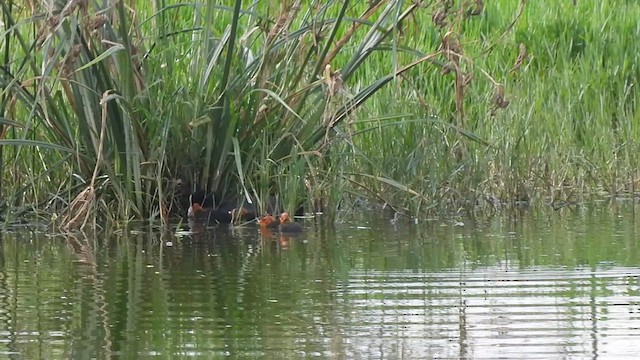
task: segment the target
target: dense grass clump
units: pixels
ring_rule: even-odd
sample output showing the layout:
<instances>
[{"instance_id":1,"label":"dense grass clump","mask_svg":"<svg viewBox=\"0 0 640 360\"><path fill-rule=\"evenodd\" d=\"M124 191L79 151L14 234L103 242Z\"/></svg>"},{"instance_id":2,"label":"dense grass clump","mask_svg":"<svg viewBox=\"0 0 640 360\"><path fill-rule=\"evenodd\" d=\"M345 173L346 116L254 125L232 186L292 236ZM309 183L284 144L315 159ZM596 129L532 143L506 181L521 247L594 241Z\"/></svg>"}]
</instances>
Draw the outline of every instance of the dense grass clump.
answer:
<instances>
[{"instance_id":1,"label":"dense grass clump","mask_svg":"<svg viewBox=\"0 0 640 360\"><path fill-rule=\"evenodd\" d=\"M551 2L521 3L499 1L487 3L481 15L464 22L457 33L464 54L462 64L466 79L472 77L465 89L463 117L456 109L456 80L453 74L444 75L435 68L414 69L395 87L387 87L367 103L370 117L356 123L357 129L369 129L376 123L380 131L367 131L357 137L359 146L373 166L363 171L392 179L417 191L421 196L412 195L382 182L370 184L392 204L403 198L407 211L414 214L433 204L449 207L453 210L486 205L490 208L528 203L549 204L555 207L582 201L588 195L618 196L632 192L638 187L637 158L640 129L637 112L638 46L634 40L639 32L636 17L640 12L639 4L622 1L604 1L597 6L584 2ZM433 34L428 31L412 39L408 45L416 48L433 43ZM472 134L480 141L459 136L463 130ZM404 114L389 120L389 113Z\"/></svg>"},{"instance_id":2,"label":"dense grass clump","mask_svg":"<svg viewBox=\"0 0 640 360\"><path fill-rule=\"evenodd\" d=\"M21 2L7 1L2 4L3 27L0 118L2 126L3 191L15 215L30 210L61 215L65 226L82 226L98 212L117 219L168 219L168 213L183 213L186 195L197 188L253 200L260 206L269 195L277 195L288 210L305 201L307 209L330 212L362 199L385 204L396 212L419 217L434 211L499 207L516 203L569 203L595 191L612 195L635 190L638 144L635 83L638 79L637 22L640 6L628 1L604 1L596 7L583 2L438 1L421 3L394 1L267 2L214 4L207 1L184 3L176 1L109 3L104 7L82 0L27 7Z\"/></svg>"}]
</instances>

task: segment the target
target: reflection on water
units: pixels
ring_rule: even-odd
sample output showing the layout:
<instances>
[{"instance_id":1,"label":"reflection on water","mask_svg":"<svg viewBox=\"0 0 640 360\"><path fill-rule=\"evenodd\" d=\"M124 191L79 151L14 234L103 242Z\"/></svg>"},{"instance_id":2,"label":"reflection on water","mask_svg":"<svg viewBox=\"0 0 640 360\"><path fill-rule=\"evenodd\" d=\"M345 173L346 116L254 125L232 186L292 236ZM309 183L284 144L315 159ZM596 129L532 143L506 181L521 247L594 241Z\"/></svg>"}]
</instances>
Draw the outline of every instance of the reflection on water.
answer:
<instances>
[{"instance_id":1,"label":"reflection on water","mask_svg":"<svg viewBox=\"0 0 640 360\"><path fill-rule=\"evenodd\" d=\"M635 237L635 213L608 208L494 219L481 223L466 222L462 227L448 221L392 227L385 221L355 221L336 225L334 229L308 223L305 234L292 238L259 232L256 227L206 229L165 246L167 239L152 232L105 237L54 237L22 231L2 234L0 265L0 357L36 359L157 356L162 358L219 356L285 358L314 357L368 359L464 358L469 359L526 358L634 358L640 351L640 254Z\"/></svg>"}]
</instances>

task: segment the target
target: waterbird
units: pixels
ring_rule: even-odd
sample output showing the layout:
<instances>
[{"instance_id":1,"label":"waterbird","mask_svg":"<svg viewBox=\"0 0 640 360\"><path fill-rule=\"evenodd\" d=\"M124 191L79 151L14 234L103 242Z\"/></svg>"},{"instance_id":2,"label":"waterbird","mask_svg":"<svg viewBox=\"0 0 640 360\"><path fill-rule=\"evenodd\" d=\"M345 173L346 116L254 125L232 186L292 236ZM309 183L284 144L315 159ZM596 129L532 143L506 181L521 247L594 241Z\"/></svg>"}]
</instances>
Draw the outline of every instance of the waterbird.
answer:
<instances>
[{"instance_id":1,"label":"waterbird","mask_svg":"<svg viewBox=\"0 0 640 360\"><path fill-rule=\"evenodd\" d=\"M296 222L292 221L290 216L288 212L283 212L280 216L280 229L281 233L298 233L303 231L303 228L301 224Z\"/></svg>"}]
</instances>

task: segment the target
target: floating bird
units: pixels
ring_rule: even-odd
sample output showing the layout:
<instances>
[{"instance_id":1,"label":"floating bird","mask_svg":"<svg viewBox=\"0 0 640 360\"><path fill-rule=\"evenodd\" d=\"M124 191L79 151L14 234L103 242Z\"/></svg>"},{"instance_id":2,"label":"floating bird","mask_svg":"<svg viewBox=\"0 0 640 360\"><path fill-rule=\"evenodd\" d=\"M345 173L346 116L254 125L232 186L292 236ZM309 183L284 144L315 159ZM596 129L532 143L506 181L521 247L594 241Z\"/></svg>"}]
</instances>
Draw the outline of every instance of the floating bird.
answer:
<instances>
[{"instance_id":1,"label":"floating bird","mask_svg":"<svg viewBox=\"0 0 640 360\"><path fill-rule=\"evenodd\" d=\"M281 233L299 233L303 231L303 228L301 224L296 222L292 221L290 216L288 212L283 212L280 216L280 226L279 226Z\"/></svg>"}]
</instances>

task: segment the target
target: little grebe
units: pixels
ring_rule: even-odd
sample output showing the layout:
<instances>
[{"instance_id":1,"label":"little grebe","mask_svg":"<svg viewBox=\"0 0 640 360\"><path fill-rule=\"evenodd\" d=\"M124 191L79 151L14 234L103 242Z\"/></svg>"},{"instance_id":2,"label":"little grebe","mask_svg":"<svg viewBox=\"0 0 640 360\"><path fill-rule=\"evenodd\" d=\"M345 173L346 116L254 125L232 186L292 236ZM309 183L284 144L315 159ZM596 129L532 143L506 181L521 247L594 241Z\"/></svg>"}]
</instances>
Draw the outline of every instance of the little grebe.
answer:
<instances>
[{"instance_id":1,"label":"little grebe","mask_svg":"<svg viewBox=\"0 0 640 360\"><path fill-rule=\"evenodd\" d=\"M288 212L283 212L280 216L280 231L283 233L298 233L303 231L303 228L301 224L292 221Z\"/></svg>"},{"instance_id":2,"label":"little grebe","mask_svg":"<svg viewBox=\"0 0 640 360\"><path fill-rule=\"evenodd\" d=\"M271 215L266 215L261 218L260 218L258 222L261 227L263 228L276 229L280 224L280 219L275 217Z\"/></svg>"},{"instance_id":3,"label":"little grebe","mask_svg":"<svg viewBox=\"0 0 640 360\"><path fill-rule=\"evenodd\" d=\"M191 220L201 219L210 222L215 222L228 224L243 221L247 221L255 218L255 215L248 209L244 206L234 207L235 202L224 202L217 207L214 207L211 198L197 193L190 195L190 205L187 212L187 217Z\"/></svg>"}]
</instances>

